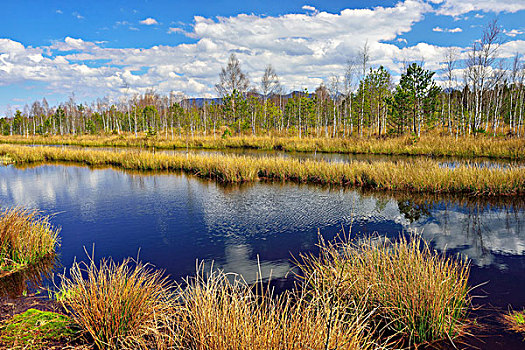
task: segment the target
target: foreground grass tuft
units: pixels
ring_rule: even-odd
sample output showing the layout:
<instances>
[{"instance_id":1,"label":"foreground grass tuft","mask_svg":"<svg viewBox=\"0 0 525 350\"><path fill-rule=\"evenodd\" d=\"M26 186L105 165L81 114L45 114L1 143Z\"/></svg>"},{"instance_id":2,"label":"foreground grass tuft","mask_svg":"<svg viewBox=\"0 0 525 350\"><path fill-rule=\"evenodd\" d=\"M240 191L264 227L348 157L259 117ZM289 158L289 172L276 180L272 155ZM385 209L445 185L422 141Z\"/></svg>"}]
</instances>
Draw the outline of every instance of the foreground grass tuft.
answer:
<instances>
[{"instance_id":1,"label":"foreground grass tuft","mask_svg":"<svg viewBox=\"0 0 525 350\"><path fill-rule=\"evenodd\" d=\"M265 349L272 350L333 349L364 350L382 348L372 339L368 324L368 318L362 309L339 303L340 299L334 296L314 296L310 294L287 293L275 298L268 293L257 293L252 286L237 278L232 279L220 270L206 275L199 269L196 277L172 290L158 271L146 269L143 265L127 260L120 264L102 260L98 269L93 262L82 266L75 264L70 271L71 277L63 281L58 297L72 314L72 319L91 337L98 349L152 349L234 350L241 349L254 350Z\"/></svg>"},{"instance_id":2,"label":"foreground grass tuft","mask_svg":"<svg viewBox=\"0 0 525 350\"><path fill-rule=\"evenodd\" d=\"M393 242L376 236L355 242L338 241L330 242L321 241L319 255L303 256L300 265L304 280L292 290L276 296L258 284L251 286L238 277L212 270L206 274L202 267L197 269L197 274L180 285L170 286L160 272L149 269L140 263L127 260L120 264L103 260L98 268L93 261L82 266L76 262L70 271L71 277L64 280L58 296L82 330L89 334L99 349L133 348L137 349L246 350L267 349L273 350L328 349L368 350L384 348L390 345L412 347L444 340L448 341L464 334L470 301L468 283L469 267L466 262L442 256L434 251L420 238L414 237L409 241L403 238Z\"/></svg>"},{"instance_id":3,"label":"foreground grass tuft","mask_svg":"<svg viewBox=\"0 0 525 350\"><path fill-rule=\"evenodd\" d=\"M149 344L155 337L160 328L161 316L168 313L170 292L167 278L162 276L162 272L153 270L138 262L128 259L119 264L109 260L102 260L98 267L92 260L88 263L79 263L75 262L69 271L70 277L63 278L61 287L57 294L58 299L70 313L74 322L78 324L83 331L88 334L99 349L147 348Z\"/></svg>"},{"instance_id":4,"label":"foreground grass tuft","mask_svg":"<svg viewBox=\"0 0 525 350\"><path fill-rule=\"evenodd\" d=\"M19 208L11 208L0 212L0 271L12 271L23 268L36 263L45 258L55 254L55 250L58 245L58 229L52 227L47 216L42 216L38 211Z\"/></svg>"},{"instance_id":5,"label":"foreground grass tuft","mask_svg":"<svg viewBox=\"0 0 525 350\"><path fill-rule=\"evenodd\" d=\"M181 302L184 306L181 327L183 336L181 345L184 349L207 350L263 349L276 350L329 349L345 349L352 350L379 349L383 346L373 339L368 323L369 315L354 304L343 303L337 295L326 293L316 294L301 290L295 290L275 298L266 292L254 292L254 288L238 278L231 279L221 271L213 272L206 277L201 270L196 278L189 282L180 295Z\"/></svg>"},{"instance_id":6,"label":"foreground grass tuft","mask_svg":"<svg viewBox=\"0 0 525 350\"><path fill-rule=\"evenodd\" d=\"M29 349L33 350L48 349L58 342L69 342L77 337L77 331L69 318L63 315L51 312L40 311L35 309L30 309L21 314L16 315L0 324L0 344L10 349Z\"/></svg>"},{"instance_id":7,"label":"foreground grass tuft","mask_svg":"<svg viewBox=\"0 0 525 350\"><path fill-rule=\"evenodd\" d=\"M375 317L376 322L384 326L387 333L396 334L406 343L414 345L448 339L454 339L463 333L468 309L470 302L468 285L469 267L466 262L442 256L433 251L421 238L413 237L410 241L404 238L394 242L385 238L375 237L353 242L340 241L332 242L321 241L319 256L303 256L300 266L304 274L305 282L314 290L324 290L337 289L336 293L350 302L365 304L368 310L376 310Z\"/></svg>"}]
</instances>

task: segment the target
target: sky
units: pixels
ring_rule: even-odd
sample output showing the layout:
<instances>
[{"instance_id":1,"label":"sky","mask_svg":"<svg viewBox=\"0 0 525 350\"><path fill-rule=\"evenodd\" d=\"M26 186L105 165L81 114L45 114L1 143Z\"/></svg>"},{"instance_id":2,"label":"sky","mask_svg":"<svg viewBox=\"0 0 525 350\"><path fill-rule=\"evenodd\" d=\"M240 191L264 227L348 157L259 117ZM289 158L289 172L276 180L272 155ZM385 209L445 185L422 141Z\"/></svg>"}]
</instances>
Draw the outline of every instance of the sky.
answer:
<instances>
[{"instance_id":1,"label":"sky","mask_svg":"<svg viewBox=\"0 0 525 350\"><path fill-rule=\"evenodd\" d=\"M88 103L106 96L112 101L153 89L159 94L180 93L192 97L213 97L217 95L214 86L231 53L235 53L254 87L258 87L266 65L272 64L286 91L313 89L333 76L342 77L348 62L354 60L366 43L369 47L371 67L385 66L395 78L400 76L404 61L415 61L436 72L437 80L442 73L443 61L450 47L455 47L460 58L465 56L474 41L480 38L484 27L495 18L502 31L501 56L509 59L517 53L525 55L525 0L351 0L341 1L255 0L233 1L178 0L164 1L145 0L65 1L18 0L2 2L0 14L0 115L12 115L14 111L43 98L53 105L73 99L78 103Z\"/></svg>"}]
</instances>

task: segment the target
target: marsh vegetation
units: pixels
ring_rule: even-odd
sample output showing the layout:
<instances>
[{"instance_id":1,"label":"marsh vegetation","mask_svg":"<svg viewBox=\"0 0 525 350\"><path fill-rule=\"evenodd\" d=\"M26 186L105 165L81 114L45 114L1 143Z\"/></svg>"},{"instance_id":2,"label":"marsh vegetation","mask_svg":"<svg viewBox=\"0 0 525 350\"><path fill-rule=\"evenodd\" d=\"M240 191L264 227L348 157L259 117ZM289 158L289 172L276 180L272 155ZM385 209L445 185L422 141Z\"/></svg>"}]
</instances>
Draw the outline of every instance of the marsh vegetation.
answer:
<instances>
[{"instance_id":1,"label":"marsh vegetation","mask_svg":"<svg viewBox=\"0 0 525 350\"><path fill-rule=\"evenodd\" d=\"M43 259L50 258L55 254L58 246L58 229L54 228L49 221L49 217L41 215L38 211L20 208L5 208L0 214L0 276L18 270L40 263Z\"/></svg>"},{"instance_id":2,"label":"marsh vegetation","mask_svg":"<svg viewBox=\"0 0 525 350\"><path fill-rule=\"evenodd\" d=\"M74 333L88 343L103 348L123 348L238 349L242 343L246 348L301 349L305 346L323 350L326 345L355 349L437 346L450 337L458 344L477 317L471 301L471 267L489 254L495 260L501 247L497 244L508 237L519 242L523 203L520 197L467 197L455 194L451 203L432 193L421 195L405 192L374 194L372 203L354 191L303 185L258 183L241 186L228 186L181 175L149 173L59 165L45 165L20 169L12 166L3 167L0 193L7 204L14 198L38 198L37 205L70 213L55 218L65 229L62 262L83 254L79 242L88 246L96 239L102 256L118 257L118 261L93 259L68 267L61 289L54 295L66 308L68 317L83 331ZM363 226L362 215L386 216L381 222L406 221L427 224L421 229L432 242L432 248L416 236L405 240L397 235L402 226ZM329 238L316 249L312 249L318 228L327 221L337 229L353 223L352 241L332 241L331 226L323 230ZM253 270L247 269L242 250L250 244L257 253L272 254L261 258L259 279L247 281L226 271L237 271L248 278ZM184 203L191 198L191 216L188 224L176 206L167 218L157 211L175 198ZM299 266L301 273L295 285L287 285L276 293L268 279L267 271L281 283L285 273ZM194 256L218 257L214 270L208 265L193 269ZM137 246L157 267L121 258L136 253ZM224 259L214 250L212 254L193 243L200 241L226 248ZM480 236L475 242L463 241L457 230L469 226L468 239ZM482 282L493 277L474 265ZM174 276L168 280L157 269L170 268ZM354 211L357 221L336 221ZM456 254L458 247L472 258L468 262ZM205 222L194 218L196 209L205 213ZM51 207L48 201L62 204L71 201L70 207ZM155 312L154 316L139 307L148 304ZM507 225L515 225L515 232L498 230ZM294 227L311 227L316 232L300 231ZM295 264L289 263L291 250L296 257ZM472 253L481 244L480 257ZM155 231L158 221L162 226L159 234ZM216 226L225 231L206 231ZM376 236L363 234L378 229ZM273 206L282 215L274 216ZM287 229L293 232L287 242ZM84 189L81 178L89 185ZM270 206L260 207L265 200ZM181 188L188 189L187 198ZM130 206L128 199L139 206ZM16 185L28 183L34 187ZM175 254L180 260L170 260Z\"/></svg>"},{"instance_id":3,"label":"marsh vegetation","mask_svg":"<svg viewBox=\"0 0 525 350\"><path fill-rule=\"evenodd\" d=\"M210 136L183 136L172 139L161 135L151 136L141 133L136 137L132 134L124 133L120 135L103 134L95 135L68 135L0 136L0 143L23 144L59 145L71 145L91 147L124 147L170 149L238 149L279 150L289 152L316 152L354 154L372 154L426 156L450 156L467 158L476 157L483 157L501 159L521 160L525 159L525 140L511 138L467 137L455 138L450 136L433 133L426 134L420 137L406 136L387 138L336 138L310 137L304 138L276 136L234 136L230 137Z\"/></svg>"},{"instance_id":4,"label":"marsh vegetation","mask_svg":"<svg viewBox=\"0 0 525 350\"><path fill-rule=\"evenodd\" d=\"M150 152L127 152L63 149L52 147L30 147L6 145L0 145L0 155L6 156L17 164L58 161L79 163L91 166L113 166L131 170L154 171L179 171L228 183L252 182L262 180L352 186L374 189L421 192L448 193L463 193L471 195L518 195L524 192L525 184L525 169L520 167L496 168L483 168L467 165L460 165L454 169L442 167L436 161L425 159L406 161L371 163L367 162L335 163L320 161L265 157L260 158L223 155L212 156L193 154L157 154Z\"/></svg>"},{"instance_id":5,"label":"marsh vegetation","mask_svg":"<svg viewBox=\"0 0 525 350\"><path fill-rule=\"evenodd\" d=\"M75 262L64 277L54 296L64 307L65 315L31 310L7 320L0 327L2 334L0 342L12 347L39 349L51 342L67 342L82 337L88 343L93 342L98 349L147 348L170 349L316 349L339 347L346 349L375 349L396 344L414 345L452 339L461 335L466 324L470 299L467 282L469 273L467 262L440 255L431 250L422 239L415 237L393 241L372 237L353 242L343 241L326 242L321 239L319 256L305 255L296 262L303 278L293 289L277 295L262 283L248 284L240 276L230 275L215 269L205 270L203 264L198 268L195 277L187 277L183 283L172 283L161 271L129 258L120 263L110 260ZM3 246L5 268L13 269L34 264L55 252L58 231L52 228L48 218L34 211L16 208L4 210L0 224L4 237Z\"/></svg>"},{"instance_id":6,"label":"marsh vegetation","mask_svg":"<svg viewBox=\"0 0 525 350\"><path fill-rule=\"evenodd\" d=\"M466 326L470 298L467 283L469 272L468 263L449 257L444 257L429 249L425 242L416 237L391 241L370 237L357 242L340 241L320 243L321 254L304 256L296 263L304 275L295 288L277 296L262 283L248 284L241 277L227 274L220 270L205 270L202 264L197 270L195 277L188 277L182 284L172 284L157 270L129 259L119 263L104 260L99 263L73 264L57 295L86 337L102 349L141 348L210 349L320 349L331 348L354 349L375 349L401 345L412 346L441 341L450 341L463 334Z\"/></svg>"}]
</instances>

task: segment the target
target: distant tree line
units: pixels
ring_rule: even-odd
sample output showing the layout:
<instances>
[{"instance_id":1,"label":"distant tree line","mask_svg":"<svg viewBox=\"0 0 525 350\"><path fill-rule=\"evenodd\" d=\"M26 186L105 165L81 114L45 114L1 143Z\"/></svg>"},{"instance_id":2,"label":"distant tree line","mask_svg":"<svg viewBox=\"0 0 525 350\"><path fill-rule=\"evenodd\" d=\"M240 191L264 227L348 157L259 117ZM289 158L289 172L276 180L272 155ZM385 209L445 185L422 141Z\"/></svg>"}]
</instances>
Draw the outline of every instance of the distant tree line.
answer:
<instances>
[{"instance_id":1,"label":"distant tree line","mask_svg":"<svg viewBox=\"0 0 525 350\"><path fill-rule=\"evenodd\" d=\"M342 76L333 75L313 91L296 91L285 94L273 66L268 65L260 82L252 86L235 55L231 54L226 66L221 70L216 88L220 99L190 99L179 93L162 96L153 91L123 98L118 102L111 102L108 98L100 99L90 104L77 104L73 97L56 107L50 107L44 98L0 120L0 131L5 135L65 134L134 133L160 134L168 138L180 137L184 135L249 134L258 135L272 133L302 136L310 135L332 137L401 135L410 133L419 136L423 130L435 129L456 136L484 133L492 135L510 135L522 138L525 134L523 122L525 66L517 53L510 67L505 66L509 62L498 57L501 33L496 21L486 27L480 40L475 41L466 59L451 48L443 59L442 74L446 79L440 88L433 79L435 74L416 63L406 64L398 84L393 84L392 74L382 66L375 68L369 66L369 48L366 44L357 56L349 61Z\"/></svg>"}]
</instances>

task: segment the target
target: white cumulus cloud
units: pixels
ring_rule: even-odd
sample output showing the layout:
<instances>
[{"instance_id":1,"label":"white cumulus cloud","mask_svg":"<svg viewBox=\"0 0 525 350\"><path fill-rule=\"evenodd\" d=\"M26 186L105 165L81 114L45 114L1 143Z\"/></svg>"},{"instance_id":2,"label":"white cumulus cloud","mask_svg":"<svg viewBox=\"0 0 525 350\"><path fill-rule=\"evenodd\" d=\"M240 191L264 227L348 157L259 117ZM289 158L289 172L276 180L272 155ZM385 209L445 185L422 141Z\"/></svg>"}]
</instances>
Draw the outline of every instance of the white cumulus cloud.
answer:
<instances>
[{"instance_id":1,"label":"white cumulus cloud","mask_svg":"<svg viewBox=\"0 0 525 350\"><path fill-rule=\"evenodd\" d=\"M157 25L158 23L158 21L156 19L149 17L145 19L140 21L141 24L150 26L151 25Z\"/></svg>"},{"instance_id":2,"label":"white cumulus cloud","mask_svg":"<svg viewBox=\"0 0 525 350\"><path fill-rule=\"evenodd\" d=\"M432 3L438 4L437 13L443 15L454 16L454 17L474 11L497 13L514 13L525 9L525 1L521 0L431 0Z\"/></svg>"},{"instance_id":3,"label":"white cumulus cloud","mask_svg":"<svg viewBox=\"0 0 525 350\"><path fill-rule=\"evenodd\" d=\"M459 33L463 31L462 29L458 27L454 28L442 28L438 26L431 29L435 32L439 32L454 33Z\"/></svg>"},{"instance_id":4,"label":"white cumulus cloud","mask_svg":"<svg viewBox=\"0 0 525 350\"><path fill-rule=\"evenodd\" d=\"M516 37L516 36L524 34L523 30L513 29L509 31L505 30L502 32L506 35L510 37Z\"/></svg>"},{"instance_id":5,"label":"white cumulus cloud","mask_svg":"<svg viewBox=\"0 0 525 350\"><path fill-rule=\"evenodd\" d=\"M302 9L308 11L314 12L318 12L316 8L312 6L308 5L304 5L303 7L302 5Z\"/></svg>"}]
</instances>

